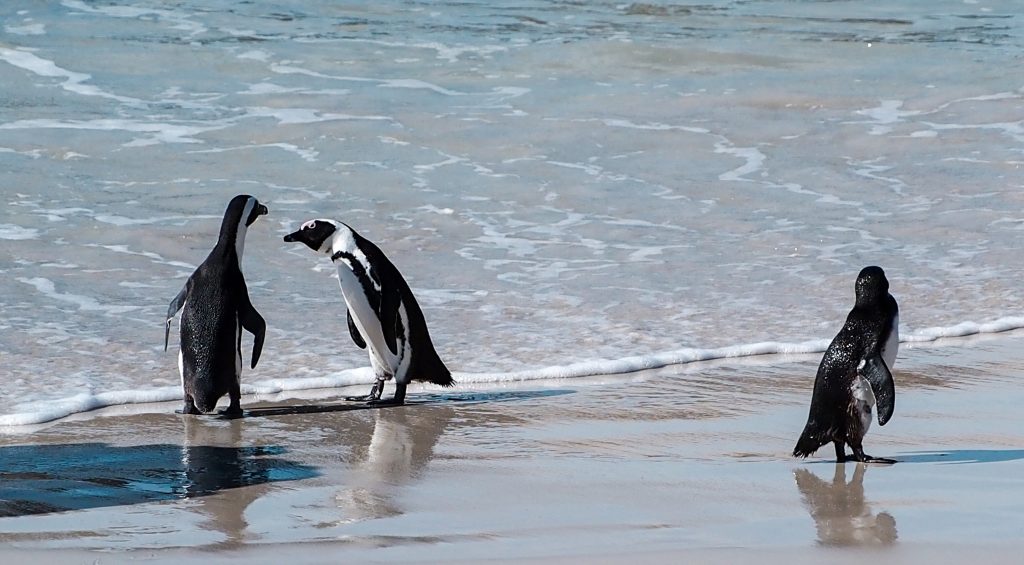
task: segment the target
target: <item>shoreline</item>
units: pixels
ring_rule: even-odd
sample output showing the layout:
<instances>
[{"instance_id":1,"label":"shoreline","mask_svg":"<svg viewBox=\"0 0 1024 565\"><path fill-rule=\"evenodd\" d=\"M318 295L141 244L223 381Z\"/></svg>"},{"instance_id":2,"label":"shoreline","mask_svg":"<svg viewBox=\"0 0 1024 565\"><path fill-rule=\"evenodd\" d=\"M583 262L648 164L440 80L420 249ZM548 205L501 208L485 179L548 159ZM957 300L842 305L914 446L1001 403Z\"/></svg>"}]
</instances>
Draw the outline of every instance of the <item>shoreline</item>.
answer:
<instances>
[{"instance_id":1,"label":"shoreline","mask_svg":"<svg viewBox=\"0 0 1024 565\"><path fill-rule=\"evenodd\" d=\"M818 339L801 342L762 342L713 348L685 348L618 359L603 359L503 373L454 373L458 384L485 387L520 386L534 383L542 387L551 382L583 383L594 380L613 381L633 375L661 369L684 368L698 369L726 365L741 366L752 363L779 365L802 362L823 352L830 340ZM164 387L141 392L145 397L161 399L136 402L124 400L125 393L101 393L91 398L66 398L53 401L59 404L77 404L97 407L83 410L64 409L65 415L53 417L21 413L0 415L0 436L32 433L63 422L81 421L96 417L167 413L180 402L180 387ZM358 367L319 377L300 379L258 379L252 384L243 384L242 405L254 405L295 400L325 400L344 396L372 383L369 367ZM953 326L928 328L902 336L901 348L969 346L976 342L1024 336L1024 318L1011 316L985 323L965 322ZM436 387L411 382L410 393L437 394ZM223 397L217 405L222 409L227 402ZM6 422L29 421L23 424ZM300 381L306 384L285 383Z\"/></svg>"},{"instance_id":2,"label":"shoreline","mask_svg":"<svg viewBox=\"0 0 1024 565\"><path fill-rule=\"evenodd\" d=\"M0 456L5 463L0 501L9 517L0 519L1 558L45 558L75 562L170 561L232 563L310 553L309 562L338 559L381 562L500 561L549 563L694 560L723 563L752 558L782 563L886 557L914 563L984 554L996 562L1011 562L1020 549L1014 542L1024 490L1024 419L1012 400L1024 392L1024 371L1017 364L1020 334L960 341L958 347L905 347L896 363L897 409L890 424L870 430L864 448L873 455L897 458L896 466L835 464L827 449L804 461L788 455L804 421L817 355L789 361L766 357L673 367L621 376L469 387L453 392L420 391L405 408L363 409L337 399L260 401L245 407L249 416L236 421L162 413L112 414L57 423L30 434L0 436Z\"/></svg>"}]
</instances>

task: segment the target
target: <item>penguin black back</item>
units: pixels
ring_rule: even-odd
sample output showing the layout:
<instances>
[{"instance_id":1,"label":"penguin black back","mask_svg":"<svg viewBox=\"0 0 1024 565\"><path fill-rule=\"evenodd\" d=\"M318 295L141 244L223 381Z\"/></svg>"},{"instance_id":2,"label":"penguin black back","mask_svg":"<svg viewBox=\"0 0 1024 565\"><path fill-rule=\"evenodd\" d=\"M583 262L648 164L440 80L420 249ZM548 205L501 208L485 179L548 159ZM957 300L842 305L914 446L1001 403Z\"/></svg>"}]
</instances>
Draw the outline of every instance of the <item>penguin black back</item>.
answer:
<instances>
[{"instance_id":1,"label":"penguin black back","mask_svg":"<svg viewBox=\"0 0 1024 565\"><path fill-rule=\"evenodd\" d=\"M870 424L872 407L877 404L879 425L885 425L894 412L895 390L890 368L895 359L898 342L898 305L889 292L889 285L882 268L873 266L862 269L855 285L856 301L843 327L827 348L817 371L807 423L793 452L794 456L807 457L828 442L834 443L838 461L846 460L845 444L849 443L854 452L854 458L860 461L875 460L862 452L862 440Z\"/></svg>"},{"instance_id":2,"label":"penguin black back","mask_svg":"<svg viewBox=\"0 0 1024 565\"><path fill-rule=\"evenodd\" d=\"M165 326L165 350L168 342L170 323L177 311L182 310L179 363L184 395L184 413L198 413L211 411L219 398L225 394L230 395L231 403L227 413L240 416L241 328L246 329L255 335L251 367L255 368L261 352L265 334L265 321L250 303L240 263L247 229L259 216L267 213L267 208L249 195L239 195L232 199L225 212L217 244L188 280L182 290L170 304Z\"/></svg>"}]
</instances>

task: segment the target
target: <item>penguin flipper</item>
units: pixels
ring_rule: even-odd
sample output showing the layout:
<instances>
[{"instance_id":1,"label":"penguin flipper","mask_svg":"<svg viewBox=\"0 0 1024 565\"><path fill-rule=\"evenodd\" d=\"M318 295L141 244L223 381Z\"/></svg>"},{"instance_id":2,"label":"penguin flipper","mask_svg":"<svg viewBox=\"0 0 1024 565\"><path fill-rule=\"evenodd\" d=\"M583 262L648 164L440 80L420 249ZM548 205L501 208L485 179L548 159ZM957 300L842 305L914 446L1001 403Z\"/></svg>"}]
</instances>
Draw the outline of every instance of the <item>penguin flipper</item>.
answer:
<instances>
[{"instance_id":1,"label":"penguin flipper","mask_svg":"<svg viewBox=\"0 0 1024 565\"><path fill-rule=\"evenodd\" d=\"M869 382L876 401L878 425L885 425L893 415L895 398L895 387L892 375L879 353L866 359L860 371L863 377Z\"/></svg>"},{"instance_id":2,"label":"penguin flipper","mask_svg":"<svg viewBox=\"0 0 1024 565\"><path fill-rule=\"evenodd\" d=\"M350 334L354 342L359 348L364 349L367 347L365 341L360 334L356 325L355 324L350 311L347 311L347 322Z\"/></svg>"},{"instance_id":3,"label":"penguin flipper","mask_svg":"<svg viewBox=\"0 0 1024 565\"><path fill-rule=\"evenodd\" d=\"M381 294L380 311L380 319L385 342L391 353L397 355L397 338L399 318L400 293L398 288L382 288Z\"/></svg>"},{"instance_id":4,"label":"penguin flipper","mask_svg":"<svg viewBox=\"0 0 1024 565\"><path fill-rule=\"evenodd\" d=\"M254 340L251 364L251 368L255 368L259 360L264 342L266 327L265 320L253 306L249 300L246 292L239 311L239 320L242 327L254 335Z\"/></svg>"},{"instance_id":5,"label":"penguin flipper","mask_svg":"<svg viewBox=\"0 0 1024 565\"><path fill-rule=\"evenodd\" d=\"M165 343L164 352L168 348L170 328L171 322L176 314L181 310L187 298L189 286L188 281L174 299L170 302L165 321Z\"/></svg>"}]
</instances>

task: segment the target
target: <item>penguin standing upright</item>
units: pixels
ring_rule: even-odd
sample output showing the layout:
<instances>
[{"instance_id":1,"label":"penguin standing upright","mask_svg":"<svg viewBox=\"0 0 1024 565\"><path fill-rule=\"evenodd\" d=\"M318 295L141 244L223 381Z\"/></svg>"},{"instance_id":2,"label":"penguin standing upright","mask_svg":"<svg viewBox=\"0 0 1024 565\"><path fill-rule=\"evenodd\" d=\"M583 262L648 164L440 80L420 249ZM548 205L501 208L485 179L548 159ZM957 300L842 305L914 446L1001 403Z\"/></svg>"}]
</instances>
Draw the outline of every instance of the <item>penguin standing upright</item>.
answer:
<instances>
[{"instance_id":1,"label":"penguin standing upright","mask_svg":"<svg viewBox=\"0 0 1024 565\"><path fill-rule=\"evenodd\" d=\"M898 304L889 293L889 284L882 269L874 265L861 269L855 285L856 301L843 327L826 350L816 376L807 423L793 451L793 456L806 457L828 442L834 443L838 463L846 461L845 444L849 444L853 451L852 459L863 462L895 463L894 460L868 456L863 452L862 441L870 426L873 406L877 405L879 425L885 425L894 412L895 388L891 370L898 350Z\"/></svg>"},{"instance_id":2,"label":"penguin standing upright","mask_svg":"<svg viewBox=\"0 0 1024 565\"><path fill-rule=\"evenodd\" d=\"M347 321L351 337L358 347L367 349L376 380L370 393L364 397L349 397L348 400L364 400L376 405L400 405L404 403L407 384L412 380L430 382L447 388L454 384L451 374L434 349L423 314L408 285L398 270L377 246L357 233L344 223L324 219L306 221L299 230L284 237L284 242L301 242L316 252L328 255L337 266L343 297L347 307ZM386 401L380 401L385 381L395 378L396 388L394 398Z\"/></svg>"},{"instance_id":3,"label":"penguin standing upright","mask_svg":"<svg viewBox=\"0 0 1024 565\"><path fill-rule=\"evenodd\" d=\"M170 303L165 323L165 352L167 348L171 321L179 310L183 310L180 325L180 347L178 363L184 394L183 414L197 414L210 412L224 394L229 394L230 404L224 414L234 417L241 416L240 400L241 352L241 328L255 335L251 363L251 369L257 365L265 337L265 321L250 302L241 268L241 261L247 228L260 216L268 213L267 208L250 195L238 195L231 200L225 212L217 244L205 260L189 278L181 291Z\"/></svg>"}]
</instances>

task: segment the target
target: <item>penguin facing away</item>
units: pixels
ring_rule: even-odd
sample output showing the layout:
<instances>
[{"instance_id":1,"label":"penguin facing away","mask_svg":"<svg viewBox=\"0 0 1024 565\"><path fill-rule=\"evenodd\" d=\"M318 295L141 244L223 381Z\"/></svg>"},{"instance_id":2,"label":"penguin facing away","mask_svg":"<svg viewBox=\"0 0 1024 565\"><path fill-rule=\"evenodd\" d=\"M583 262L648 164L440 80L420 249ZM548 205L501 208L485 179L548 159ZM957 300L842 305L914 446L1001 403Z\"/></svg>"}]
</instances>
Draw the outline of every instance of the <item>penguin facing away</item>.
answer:
<instances>
[{"instance_id":1,"label":"penguin facing away","mask_svg":"<svg viewBox=\"0 0 1024 565\"><path fill-rule=\"evenodd\" d=\"M209 413L224 394L229 394L230 406L222 413L231 417L241 417L240 398L240 380L242 367L241 332L243 328L255 336L250 368L255 368L260 357L265 335L265 321L251 304L241 268L241 262L247 228L261 216L268 213L268 208L249 195L238 195L230 201L222 221L218 242L208 256L189 278L183 288L170 303L165 322L165 352L168 345L171 322L178 311L182 310L180 326L180 347L178 362L184 397L183 414Z\"/></svg>"},{"instance_id":2,"label":"penguin facing away","mask_svg":"<svg viewBox=\"0 0 1024 565\"><path fill-rule=\"evenodd\" d=\"M400 405L404 403L407 384L412 381L430 382L447 388L454 385L451 373L440 358L432 343L423 314L407 283L398 270L377 246L343 223L324 219L306 221L299 230L283 237L285 242L301 242L316 252L328 255L337 267L342 293L347 309L347 323L351 337L358 347L367 349L376 380L369 394L362 397L350 397L346 399L365 401L374 405ZM396 381L396 390L393 399L381 401L384 383L392 378Z\"/></svg>"},{"instance_id":3,"label":"penguin facing away","mask_svg":"<svg viewBox=\"0 0 1024 565\"><path fill-rule=\"evenodd\" d=\"M849 444L853 451L852 459L861 462L896 463L893 459L875 458L863 453L862 441L871 424L872 408L876 406L879 425L886 425L894 412L895 388L891 370L898 350L898 304L889 293L889 284L882 269L874 265L861 269L855 285L856 301L843 327L826 350L816 376L807 423L793 451L794 456L805 458L830 441L834 444L837 462L846 462L845 444Z\"/></svg>"}]
</instances>

